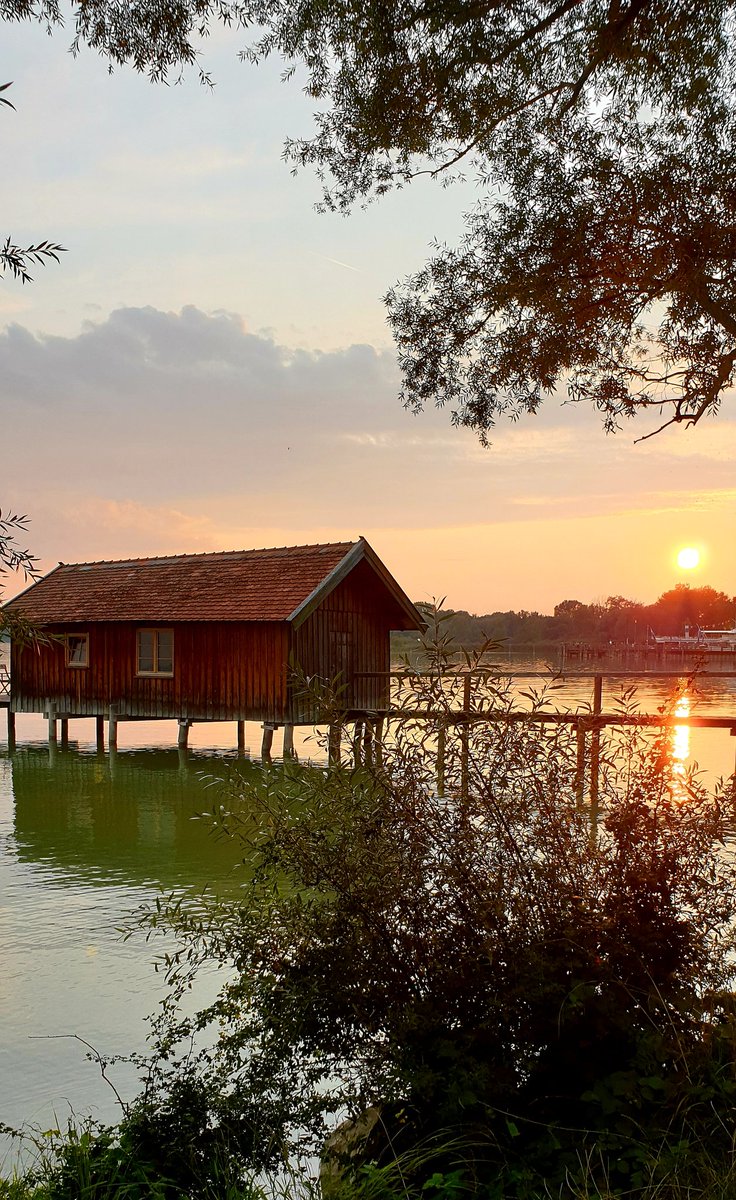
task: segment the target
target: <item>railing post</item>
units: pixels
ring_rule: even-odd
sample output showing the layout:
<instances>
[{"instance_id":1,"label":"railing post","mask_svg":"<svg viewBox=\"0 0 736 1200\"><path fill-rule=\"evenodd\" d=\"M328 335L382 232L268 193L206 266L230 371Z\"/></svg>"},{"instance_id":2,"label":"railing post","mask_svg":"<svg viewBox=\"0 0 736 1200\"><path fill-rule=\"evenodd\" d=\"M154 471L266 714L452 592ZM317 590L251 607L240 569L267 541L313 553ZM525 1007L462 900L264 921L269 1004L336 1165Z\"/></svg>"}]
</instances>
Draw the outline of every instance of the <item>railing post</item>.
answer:
<instances>
[{"instance_id":1,"label":"railing post","mask_svg":"<svg viewBox=\"0 0 736 1200\"><path fill-rule=\"evenodd\" d=\"M576 731L576 764L575 783L576 803L578 808L582 808L584 803L585 787L586 741L586 727L584 718L580 718L577 722Z\"/></svg>"},{"instance_id":2,"label":"railing post","mask_svg":"<svg viewBox=\"0 0 736 1200\"><path fill-rule=\"evenodd\" d=\"M469 672L465 676L463 682L463 723L461 727L461 799L466 802L469 797L469 756L470 734L470 722L469 715L471 707L471 676Z\"/></svg>"},{"instance_id":3,"label":"railing post","mask_svg":"<svg viewBox=\"0 0 736 1200\"><path fill-rule=\"evenodd\" d=\"M596 833L599 810L599 781L601 730L597 720L592 729L591 736L590 771L590 807L592 832ZM602 709L602 675L594 675L593 718L600 716Z\"/></svg>"}]
</instances>

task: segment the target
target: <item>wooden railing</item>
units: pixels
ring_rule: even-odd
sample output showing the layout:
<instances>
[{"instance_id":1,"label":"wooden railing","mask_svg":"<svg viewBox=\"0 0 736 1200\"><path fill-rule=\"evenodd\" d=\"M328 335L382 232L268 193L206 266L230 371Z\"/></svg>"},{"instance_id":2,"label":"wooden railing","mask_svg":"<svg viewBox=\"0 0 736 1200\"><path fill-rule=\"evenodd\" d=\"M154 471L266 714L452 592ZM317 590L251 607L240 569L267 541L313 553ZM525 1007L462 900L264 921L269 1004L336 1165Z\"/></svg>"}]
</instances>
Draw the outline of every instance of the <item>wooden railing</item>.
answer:
<instances>
[{"instance_id":1,"label":"wooden railing","mask_svg":"<svg viewBox=\"0 0 736 1200\"><path fill-rule=\"evenodd\" d=\"M0 667L0 703L5 703L9 702L10 696L10 677L9 670L4 667Z\"/></svg>"},{"instance_id":2,"label":"wooden railing","mask_svg":"<svg viewBox=\"0 0 736 1200\"><path fill-rule=\"evenodd\" d=\"M438 725L437 767L438 785L442 794L446 732L455 729L461 740L461 794L467 795L469 778L469 732L473 725L487 723L561 724L573 727L576 734L576 792L581 803L588 775L588 793L592 809L597 811L601 754L601 734L606 727L695 728L726 729L736 737L736 714L724 716L698 716L675 713L605 712L603 706L603 683L605 679L682 680L687 672L566 671L555 677L561 680L591 680L592 700L573 711L556 711L545 706L531 709L504 707L496 710L487 703L476 704L474 684L492 678L507 680L527 679L550 680L552 673L506 670L496 667L459 668L442 672L406 669L384 673L361 673L362 677L381 677L393 693L387 707L373 714L381 730L386 719L429 721ZM450 689L443 697L444 707L437 704L438 696L421 696L427 680ZM696 677L736 678L736 671L701 670ZM415 681L418 695L410 694ZM736 769L734 775L734 796L736 800Z\"/></svg>"}]
</instances>

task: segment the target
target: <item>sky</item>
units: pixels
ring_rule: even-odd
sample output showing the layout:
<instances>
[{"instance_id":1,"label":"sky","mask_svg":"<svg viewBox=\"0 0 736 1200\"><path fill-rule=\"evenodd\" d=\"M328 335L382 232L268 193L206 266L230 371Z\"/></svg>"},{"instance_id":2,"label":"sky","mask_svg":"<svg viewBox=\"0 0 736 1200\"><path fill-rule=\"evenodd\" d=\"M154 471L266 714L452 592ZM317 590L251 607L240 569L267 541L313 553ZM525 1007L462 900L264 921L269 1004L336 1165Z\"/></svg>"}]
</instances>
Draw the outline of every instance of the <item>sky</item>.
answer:
<instances>
[{"instance_id":1,"label":"sky","mask_svg":"<svg viewBox=\"0 0 736 1200\"><path fill-rule=\"evenodd\" d=\"M320 184L308 171L293 178L281 155L285 138L309 134L313 117L297 80L284 84L277 61L255 69L238 61L245 35L221 30L203 46L203 64L216 81L210 90L193 73L177 86L155 85L131 71L114 72L88 51L72 59L64 30L49 38L40 27L3 25L0 82L11 80L14 111L2 109L2 234L21 244L48 238L67 247L60 263L36 270L31 284L0 280L0 507L29 514L27 541L45 569L66 562L351 539L364 534L413 600L437 600L478 613L514 608L549 612L560 599L601 600L614 593L645 602L684 580L736 593L736 407L730 399L720 416L691 430L673 429L636 446L637 422L608 437L594 414L579 406L549 402L537 416L497 427L488 450L468 431L454 429L446 409L411 415L398 404L400 380L381 296L424 262L434 240L453 243L477 194L472 183L444 189L426 179L346 218L316 212ZM676 554L686 544L701 550L701 565L694 573L676 567Z\"/></svg>"}]
</instances>

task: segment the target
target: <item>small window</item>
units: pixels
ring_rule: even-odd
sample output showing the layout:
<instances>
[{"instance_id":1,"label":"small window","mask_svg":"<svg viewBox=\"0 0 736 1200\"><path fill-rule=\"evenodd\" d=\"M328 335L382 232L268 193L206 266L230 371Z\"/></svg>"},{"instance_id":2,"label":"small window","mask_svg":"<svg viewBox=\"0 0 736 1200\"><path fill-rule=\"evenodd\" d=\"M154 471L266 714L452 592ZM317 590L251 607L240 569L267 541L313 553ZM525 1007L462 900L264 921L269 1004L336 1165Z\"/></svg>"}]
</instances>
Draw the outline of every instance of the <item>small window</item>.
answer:
<instances>
[{"instance_id":1,"label":"small window","mask_svg":"<svg viewBox=\"0 0 736 1200\"><path fill-rule=\"evenodd\" d=\"M65 653L66 665L69 667L87 667L89 663L89 634L82 634L66 635L65 642Z\"/></svg>"},{"instance_id":2,"label":"small window","mask_svg":"<svg viewBox=\"0 0 736 1200\"><path fill-rule=\"evenodd\" d=\"M140 629L137 635L137 675L173 676L173 630L161 629Z\"/></svg>"}]
</instances>

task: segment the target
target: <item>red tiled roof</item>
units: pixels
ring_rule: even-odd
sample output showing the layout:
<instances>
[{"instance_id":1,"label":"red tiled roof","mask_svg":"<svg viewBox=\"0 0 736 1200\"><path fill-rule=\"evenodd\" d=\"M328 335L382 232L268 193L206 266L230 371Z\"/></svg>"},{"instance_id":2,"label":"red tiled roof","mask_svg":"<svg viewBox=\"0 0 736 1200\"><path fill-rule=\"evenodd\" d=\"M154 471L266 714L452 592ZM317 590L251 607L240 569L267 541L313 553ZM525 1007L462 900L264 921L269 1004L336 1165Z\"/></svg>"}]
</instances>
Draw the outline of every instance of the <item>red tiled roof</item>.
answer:
<instances>
[{"instance_id":1,"label":"red tiled roof","mask_svg":"<svg viewBox=\"0 0 736 1200\"><path fill-rule=\"evenodd\" d=\"M55 570L6 605L36 624L107 621L165 622L194 620L243 621L285 621L325 580L357 544L341 543L78 564L60 564Z\"/></svg>"}]
</instances>

